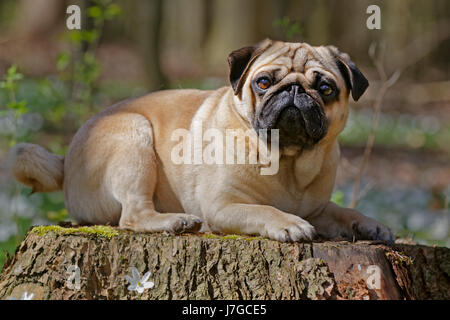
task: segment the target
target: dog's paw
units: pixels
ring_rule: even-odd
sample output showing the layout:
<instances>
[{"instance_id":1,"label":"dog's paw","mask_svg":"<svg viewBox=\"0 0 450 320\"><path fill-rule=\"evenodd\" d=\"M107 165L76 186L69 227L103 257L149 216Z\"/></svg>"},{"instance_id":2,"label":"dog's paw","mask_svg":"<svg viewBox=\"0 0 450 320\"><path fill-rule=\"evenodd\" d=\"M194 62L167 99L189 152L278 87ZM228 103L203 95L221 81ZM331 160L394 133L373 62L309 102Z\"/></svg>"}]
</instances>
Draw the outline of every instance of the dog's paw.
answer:
<instances>
[{"instance_id":1,"label":"dog's paw","mask_svg":"<svg viewBox=\"0 0 450 320\"><path fill-rule=\"evenodd\" d=\"M137 232L167 232L177 234L185 232L195 232L199 231L202 225L202 221L198 216L179 213L172 213L156 214L151 211L149 212L141 212L140 217L139 215L135 215L133 220L129 219L121 219L119 226L124 229L131 230Z\"/></svg>"},{"instance_id":2,"label":"dog's paw","mask_svg":"<svg viewBox=\"0 0 450 320\"><path fill-rule=\"evenodd\" d=\"M281 221L273 221L269 222L265 225L265 229L264 236L268 237L268 238L282 242L294 242L304 240L312 240L316 233L315 229L310 223L303 219L299 217L294 215L286 214Z\"/></svg>"},{"instance_id":3,"label":"dog's paw","mask_svg":"<svg viewBox=\"0 0 450 320\"><path fill-rule=\"evenodd\" d=\"M198 217L194 215L180 214L174 216L171 222L171 225L168 231L175 233L191 232L195 232L199 231L202 225L202 220Z\"/></svg>"},{"instance_id":4,"label":"dog's paw","mask_svg":"<svg viewBox=\"0 0 450 320\"><path fill-rule=\"evenodd\" d=\"M352 229L357 240L378 240L385 241L391 244L393 244L395 240L395 237L392 231L387 227L379 223L373 219L366 217L361 221L354 221L352 224Z\"/></svg>"}]
</instances>

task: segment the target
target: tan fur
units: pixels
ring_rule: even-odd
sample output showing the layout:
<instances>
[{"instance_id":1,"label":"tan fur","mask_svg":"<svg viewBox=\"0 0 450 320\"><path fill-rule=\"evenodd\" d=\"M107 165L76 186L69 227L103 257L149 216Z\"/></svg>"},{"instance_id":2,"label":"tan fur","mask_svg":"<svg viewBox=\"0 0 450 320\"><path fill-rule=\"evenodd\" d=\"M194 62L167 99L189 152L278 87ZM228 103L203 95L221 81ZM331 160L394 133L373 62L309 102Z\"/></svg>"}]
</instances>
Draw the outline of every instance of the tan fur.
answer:
<instances>
[{"instance_id":1,"label":"tan fur","mask_svg":"<svg viewBox=\"0 0 450 320\"><path fill-rule=\"evenodd\" d=\"M25 185L29 186L35 192L50 192L59 190L62 188L63 180L63 175L64 157L52 154L40 146L26 143L19 143L11 150L7 160L16 179Z\"/></svg>"},{"instance_id":2,"label":"tan fur","mask_svg":"<svg viewBox=\"0 0 450 320\"><path fill-rule=\"evenodd\" d=\"M390 238L388 229L365 217L330 204L329 200L332 192L339 156L338 135L344 127L348 112L348 90L327 49L296 43L270 42L246 72L247 79L242 85L242 95L235 95L231 86L212 91L182 90L159 91L132 101L126 101L105 110L86 122L74 137L64 162L64 189L66 205L70 213L77 221L100 224L117 224L121 227L138 231L169 231L176 232L198 230L202 223L204 230L228 233L255 234L282 241L295 241L312 238L316 233L326 237L351 236L356 224L362 226L360 230L382 228L384 238ZM234 129L250 129L258 99L251 94L250 82L259 72L279 67L282 81L298 81L306 86L312 82L314 69L326 72L335 79L341 90L340 99L325 111L331 125L327 134L312 150L290 149L282 150L278 175L260 175L260 165L173 164L170 154L177 142L170 140L173 130L181 128L193 131L200 120L205 128ZM16 156L15 174L19 181L34 187L38 191L52 191L61 185L63 159L52 155L35 146L25 146L21 155Z\"/></svg>"}]
</instances>

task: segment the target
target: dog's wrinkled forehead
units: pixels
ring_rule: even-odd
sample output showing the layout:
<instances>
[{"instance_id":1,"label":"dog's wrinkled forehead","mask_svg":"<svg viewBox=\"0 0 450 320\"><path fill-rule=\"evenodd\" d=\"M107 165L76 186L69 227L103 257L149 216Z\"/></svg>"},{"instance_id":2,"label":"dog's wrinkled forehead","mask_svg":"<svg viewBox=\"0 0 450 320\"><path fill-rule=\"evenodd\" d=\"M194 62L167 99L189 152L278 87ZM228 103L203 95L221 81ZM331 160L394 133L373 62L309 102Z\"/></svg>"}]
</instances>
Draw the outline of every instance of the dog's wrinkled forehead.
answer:
<instances>
[{"instance_id":1,"label":"dog's wrinkled forehead","mask_svg":"<svg viewBox=\"0 0 450 320\"><path fill-rule=\"evenodd\" d=\"M279 68L284 70L284 73L304 73L309 69L315 68L325 70L330 72L337 77L339 74L339 70L334 56L327 47L314 47L306 43L291 43L279 42L277 41L268 46L255 62L252 70L257 72L265 67Z\"/></svg>"}]
</instances>

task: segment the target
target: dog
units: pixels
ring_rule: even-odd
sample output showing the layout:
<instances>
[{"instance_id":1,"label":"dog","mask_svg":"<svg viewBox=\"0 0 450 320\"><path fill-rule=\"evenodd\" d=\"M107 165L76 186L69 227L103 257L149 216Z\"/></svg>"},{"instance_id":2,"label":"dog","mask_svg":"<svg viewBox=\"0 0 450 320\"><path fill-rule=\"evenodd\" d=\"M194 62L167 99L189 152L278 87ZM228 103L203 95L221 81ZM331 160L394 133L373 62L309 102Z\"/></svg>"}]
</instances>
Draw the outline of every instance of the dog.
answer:
<instances>
[{"instance_id":1,"label":"dog","mask_svg":"<svg viewBox=\"0 0 450 320\"><path fill-rule=\"evenodd\" d=\"M330 201L340 154L337 138L345 126L349 111L348 104L349 94L356 102L368 87L368 81L346 53L342 53L334 46L312 46L306 43L290 43L266 39L258 44L233 51L228 57L230 85L213 91L206 91L186 89L158 91L136 99L124 101L104 110L87 121L75 134L65 157L54 155L39 146L31 144L19 144L11 150L12 171L17 180L32 188L34 192L49 192L63 189L68 212L78 223L114 225L137 232L169 232L173 233L207 231L260 236L283 242L309 241L317 236L327 239L362 239L394 242L394 236L390 229L353 209L343 208ZM192 133L200 124L206 128L245 130L258 139L260 130L278 130L278 169L276 174L261 175L261 164L241 164L237 165L176 163L172 159L174 144L172 133L179 128Z\"/></svg>"}]
</instances>

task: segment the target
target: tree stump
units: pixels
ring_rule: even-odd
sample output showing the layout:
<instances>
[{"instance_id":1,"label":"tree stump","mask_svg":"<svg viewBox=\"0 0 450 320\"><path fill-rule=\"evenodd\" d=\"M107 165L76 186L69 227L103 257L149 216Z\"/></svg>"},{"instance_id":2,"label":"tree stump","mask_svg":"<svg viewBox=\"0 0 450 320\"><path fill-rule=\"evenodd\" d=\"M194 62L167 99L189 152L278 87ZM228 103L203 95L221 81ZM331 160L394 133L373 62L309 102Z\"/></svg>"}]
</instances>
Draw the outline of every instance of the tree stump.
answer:
<instances>
[{"instance_id":1,"label":"tree stump","mask_svg":"<svg viewBox=\"0 0 450 320\"><path fill-rule=\"evenodd\" d=\"M132 233L109 227L66 228L57 226L32 228L13 256L6 264L0 276L0 299L20 298L25 291L35 299L266 299L450 299L450 248L397 244L390 247L379 242L359 241L353 243L345 241L331 242L283 243L261 238L237 236L220 236L209 234L185 234L181 235ZM142 294L129 289L129 276L134 266L142 275L150 270L149 281L155 282L153 288L145 289Z\"/></svg>"}]
</instances>

